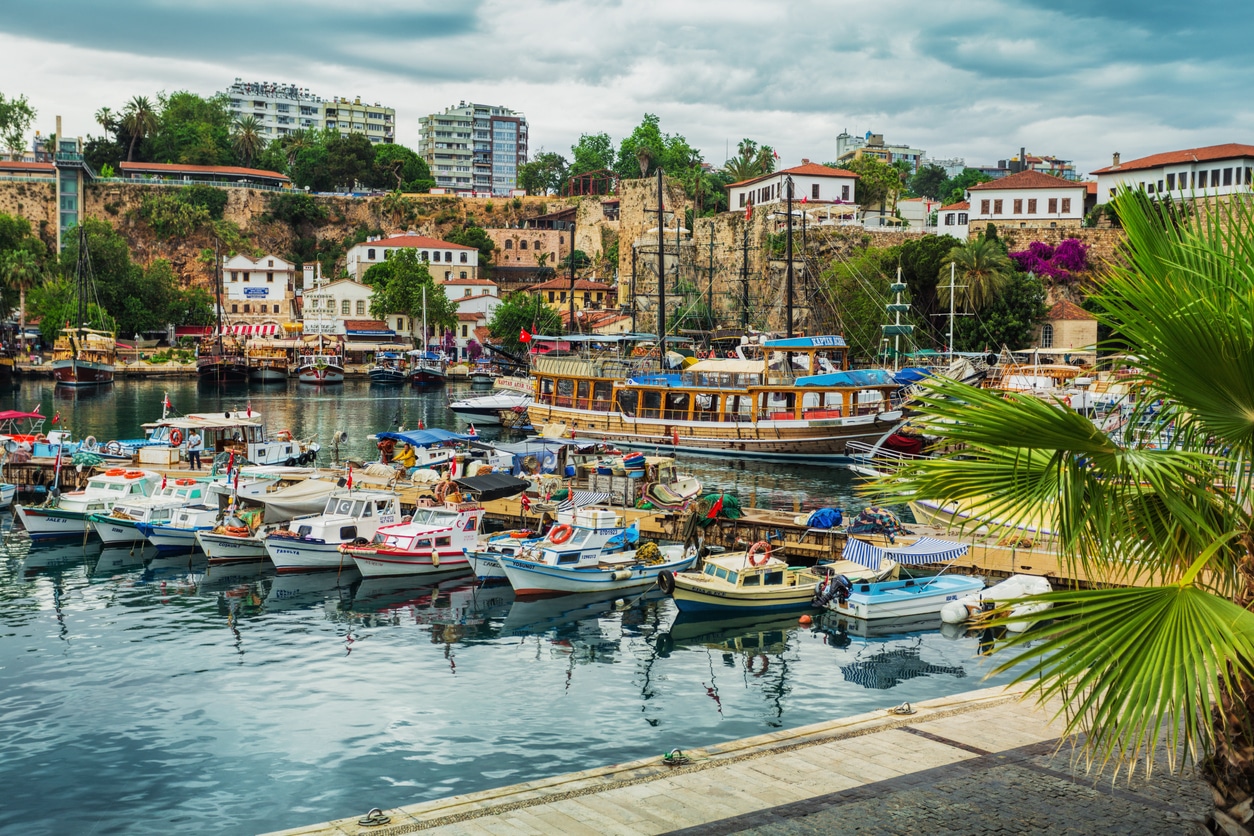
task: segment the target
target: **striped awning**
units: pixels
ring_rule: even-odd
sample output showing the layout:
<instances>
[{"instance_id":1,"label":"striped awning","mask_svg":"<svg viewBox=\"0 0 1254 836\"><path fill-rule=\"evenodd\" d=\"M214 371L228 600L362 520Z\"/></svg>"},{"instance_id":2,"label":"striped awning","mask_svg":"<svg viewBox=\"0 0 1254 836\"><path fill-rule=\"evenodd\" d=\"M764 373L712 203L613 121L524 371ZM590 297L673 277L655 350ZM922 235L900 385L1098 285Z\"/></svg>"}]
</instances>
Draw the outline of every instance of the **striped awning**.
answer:
<instances>
[{"instance_id":1,"label":"striped awning","mask_svg":"<svg viewBox=\"0 0 1254 836\"><path fill-rule=\"evenodd\" d=\"M269 323L260 325L248 324L239 324L227 326L223 326L222 335L227 336L231 335L238 336L274 336L280 333L282 329L278 324Z\"/></svg>"},{"instance_id":2,"label":"striped awning","mask_svg":"<svg viewBox=\"0 0 1254 836\"><path fill-rule=\"evenodd\" d=\"M851 535L845 544L842 557L853 561L872 569L878 569L885 558L906 565L917 565L947 563L965 555L969 549L968 544L928 537L920 537L908 545L890 545L883 547L876 546Z\"/></svg>"},{"instance_id":3,"label":"striped awning","mask_svg":"<svg viewBox=\"0 0 1254 836\"><path fill-rule=\"evenodd\" d=\"M568 498L559 503L558 508L559 512L573 511L586 506L599 504L608 502L611 498L611 494L578 490L570 491Z\"/></svg>"}]
</instances>

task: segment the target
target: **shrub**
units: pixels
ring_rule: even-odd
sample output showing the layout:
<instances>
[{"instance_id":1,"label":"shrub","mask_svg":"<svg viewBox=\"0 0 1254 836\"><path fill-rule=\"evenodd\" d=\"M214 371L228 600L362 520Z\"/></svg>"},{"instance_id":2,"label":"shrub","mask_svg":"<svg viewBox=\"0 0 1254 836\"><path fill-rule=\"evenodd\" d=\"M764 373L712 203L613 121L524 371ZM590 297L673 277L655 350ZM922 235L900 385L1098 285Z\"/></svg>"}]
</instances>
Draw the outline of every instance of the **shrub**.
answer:
<instances>
[{"instance_id":1,"label":"shrub","mask_svg":"<svg viewBox=\"0 0 1254 836\"><path fill-rule=\"evenodd\" d=\"M1074 282L1077 278L1076 274L1088 269L1087 254L1089 247L1077 239L1072 238L1063 240L1056 246L1051 246L1041 242L1032 242L1026 250L1009 254L1021 271L1035 274L1063 284Z\"/></svg>"}]
</instances>

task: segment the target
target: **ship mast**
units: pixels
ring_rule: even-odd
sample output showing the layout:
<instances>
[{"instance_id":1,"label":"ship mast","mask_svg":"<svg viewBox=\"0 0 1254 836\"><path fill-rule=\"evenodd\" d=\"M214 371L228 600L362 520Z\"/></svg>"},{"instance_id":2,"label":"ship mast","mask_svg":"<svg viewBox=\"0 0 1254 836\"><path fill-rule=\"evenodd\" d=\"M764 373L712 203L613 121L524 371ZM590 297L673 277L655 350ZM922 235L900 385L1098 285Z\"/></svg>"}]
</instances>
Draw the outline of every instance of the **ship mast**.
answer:
<instances>
[{"instance_id":1,"label":"ship mast","mask_svg":"<svg viewBox=\"0 0 1254 836\"><path fill-rule=\"evenodd\" d=\"M664 364L666 352L666 327L665 274L663 174L660 165L657 170L657 232L658 254L658 302L659 310L658 314L659 330L659 365Z\"/></svg>"},{"instance_id":2,"label":"ship mast","mask_svg":"<svg viewBox=\"0 0 1254 836\"><path fill-rule=\"evenodd\" d=\"M222 278L221 261L219 253L219 243L215 240L214 254L215 258L215 290L217 321L216 326L217 353L219 357L223 355L222 330Z\"/></svg>"}]
</instances>

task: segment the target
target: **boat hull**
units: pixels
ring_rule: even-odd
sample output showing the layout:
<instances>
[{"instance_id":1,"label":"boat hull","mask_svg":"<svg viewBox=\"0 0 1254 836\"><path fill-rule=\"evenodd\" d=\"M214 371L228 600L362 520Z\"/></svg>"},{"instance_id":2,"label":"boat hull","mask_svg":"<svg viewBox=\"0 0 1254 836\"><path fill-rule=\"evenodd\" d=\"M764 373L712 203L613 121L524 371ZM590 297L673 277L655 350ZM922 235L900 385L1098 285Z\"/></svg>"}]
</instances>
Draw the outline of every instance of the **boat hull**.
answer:
<instances>
[{"instance_id":1,"label":"boat hull","mask_svg":"<svg viewBox=\"0 0 1254 836\"><path fill-rule=\"evenodd\" d=\"M323 367L306 367L301 369L298 374L299 382L318 385L326 385L344 383L344 373L342 368L331 366Z\"/></svg>"},{"instance_id":2,"label":"boat hull","mask_svg":"<svg viewBox=\"0 0 1254 836\"><path fill-rule=\"evenodd\" d=\"M120 519L103 515L93 515L91 522L94 531L106 546L139 542L143 542L146 538L135 520Z\"/></svg>"},{"instance_id":3,"label":"boat hull","mask_svg":"<svg viewBox=\"0 0 1254 836\"><path fill-rule=\"evenodd\" d=\"M82 536L91 531L91 524L86 513L62 510L55 508L48 508L17 505L17 516L32 539L44 539L60 537Z\"/></svg>"},{"instance_id":4,"label":"boat hull","mask_svg":"<svg viewBox=\"0 0 1254 836\"><path fill-rule=\"evenodd\" d=\"M407 374L403 370L371 368L368 373L369 378L372 383L391 385L401 385L405 383L407 379Z\"/></svg>"},{"instance_id":5,"label":"boat hull","mask_svg":"<svg viewBox=\"0 0 1254 836\"><path fill-rule=\"evenodd\" d=\"M0 508L7 508L11 506L17 490L15 485L6 483L0 483Z\"/></svg>"},{"instance_id":6,"label":"boat hull","mask_svg":"<svg viewBox=\"0 0 1254 836\"><path fill-rule=\"evenodd\" d=\"M252 368L249 373L249 378L251 382L284 382L287 378L287 373L285 369L270 367L268 368Z\"/></svg>"},{"instance_id":7,"label":"boat hull","mask_svg":"<svg viewBox=\"0 0 1254 836\"><path fill-rule=\"evenodd\" d=\"M440 373L425 370L413 373L410 377L411 382L415 385L420 386L432 386L441 385L446 382L446 376Z\"/></svg>"},{"instance_id":8,"label":"boat hull","mask_svg":"<svg viewBox=\"0 0 1254 836\"><path fill-rule=\"evenodd\" d=\"M114 382L115 366L110 363L103 363L73 359L65 359L52 361L53 375L56 383L60 385L77 386L92 386L108 384Z\"/></svg>"},{"instance_id":9,"label":"boat hull","mask_svg":"<svg viewBox=\"0 0 1254 836\"><path fill-rule=\"evenodd\" d=\"M198 381L212 383L227 383L246 382L249 378L249 369L244 359L210 355L212 356L199 358L197 364Z\"/></svg>"},{"instance_id":10,"label":"boat hull","mask_svg":"<svg viewBox=\"0 0 1254 836\"><path fill-rule=\"evenodd\" d=\"M145 524L141 523L139 527L144 534L150 544L157 548L159 554L186 554L201 550L195 534L200 531L210 531L213 527L193 528L177 528L170 526Z\"/></svg>"},{"instance_id":11,"label":"boat hull","mask_svg":"<svg viewBox=\"0 0 1254 836\"><path fill-rule=\"evenodd\" d=\"M353 550L351 555L363 577L377 577L444 573L469 569L469 559L463 551L443 551L438 554L438 561L433 561L430 553L420 554L409 552L400 552Z\"/></svg>"},{"instance_id":12,"label":"boat hull","mask_svg":"<svg viewBox=\"0 0 1254 836\"><path fill-rule=\"evenodd\" d=\"M678 611L688 613L719 613L736 614L769 613L815 609L812 603L815 589L813 584L800 585L759 594L749 594L737 591L697 588L677 577L672 595Z\"/></svg>"},{"instance_id":13,"label":"boat hull","mask_svg":"<svg viewBox=\"0 0 1254 836\"><path fill-rule=\"evenodd\" d=\"M939 614L947 602L956 601L983 588L983 580L969 576L945 575L933 577L880 583L856 584L846 601L832 600L826 608L837 614L863 620L873 620Z\"/></svg>"},{"instance_id":14,"label":"boat hull","mask_svg":"<svg viewBox=\"0 0 1254 836\"><path fill-rule=\"evenodd\" d=\"M198 531L196 535L196 541L207 556L210 565L218 565L260 562L266 559L267 555L264 541L252 536L240 537L230 535L216 534L210 531Z\"/></svg>"},{"instance_id":15,"label":"boat hull","mask_svg":"<svg viewBox=\"0 0 1254 836\"><path fill-rule=\"evenodd\" d=\"M652 585L661 571L679 572L688 569L696 560L696 554L653 565L643 565L612 569L588 568L565 568L513 557L499 556L498 561L518 596L531 596L623 590Z\"/></svg>"},{"instance_id":16,"label":"boat hull","mask_svg":"<svg viewBox=\"0 0 1254 836\"><path fill-rule=\"evenodd\" d=\"M294 538L272 536L265 539L265 550L278 573L291 573L324 570L338 570L344 568L354 568L353 558L340 552L338 542L309 542Z\"/></svg>"}]
</instances>

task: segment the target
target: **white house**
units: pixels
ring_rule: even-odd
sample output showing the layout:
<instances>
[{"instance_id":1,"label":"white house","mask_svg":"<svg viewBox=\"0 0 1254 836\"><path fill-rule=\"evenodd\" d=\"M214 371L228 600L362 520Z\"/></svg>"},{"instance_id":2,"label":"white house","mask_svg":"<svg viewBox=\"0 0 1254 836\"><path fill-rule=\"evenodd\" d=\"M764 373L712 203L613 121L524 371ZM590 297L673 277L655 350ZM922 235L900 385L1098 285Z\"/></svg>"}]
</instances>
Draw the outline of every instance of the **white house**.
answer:
<instances>
[{"instance_id":1,"label":"white house","mask_svg":"<svg viewBox=\"0 0 1254 836\"><path fill-rule=\"evenodd\" d=\"M1119 153L1114 154L1112 165L1092 172L1097 178L1097 202L1107 202L1122 187L1142 190L1151 195L1168 195L1177 200L1193 197L1240 194L1249 194L1254 176L1254 145L1227 144L1160 153L1122 163Z\"/></svg>"},{"instance_id":2,"label":"white house","mask_svg":"<svg viewBox=\"0 0 1254 836\"><path fill-rule=\"evenodd\" d=\"M292 320L294 313L295 265L276 256L266 255L254 260L242 254L222 259L223 316L234 325L268 325L281 326L283 322Z\"/></svg>"},{"instance_id":3,"label":"white house","mask_svg":"<svg viewBox=\"0 0 1254 836\"><path fill-rule=\"evenodd\" d=\"M428 262L432 277L437 281L459 278L466 279L477 278L479 252L477 248L452 243L414 234L397 234L384 238L370 239L349 249L346 258L348 274L359 281L369 268L386 260L391 252L404 248L415 249L420 259Z\"/></svg>"},{"instance_id":4,"label":"white house","mask_svg":"<svg viewBox=\"0 0 1254 836\"><path fill-rule=\"evenodd\" d=\"M793 201L811 203L855 203L855 191L858 175L853 172L812 163L807 158L802 165L786 169L728 185L729 206L732 211L745 209L750 203L757 206L787 199L787 178L793 179Z\"/></svg>"},{"instance_id":5,"label":"white house","mask_svg":"<svg viewBox=\"0 0 1254 836\"><path fill-rule=\"evenodd\" d=\"M304 334L327 334L346 335L345 321L370 319L370 303L374 289L351 279L341 279L304 292L302 317ZM395 320L408 318L391 316L388 324L395 324Z\"/></svg>"},{"instance_id":6,"label":"white house","mask_svg":"<svg viewBox=\"0 0 1254 836\"><path fill-rule=\"evenodd\" d=\"M942 235L949 235L965 241L969 238L969 217L970 203L963 201L942 207L938 210L937 225L936 233Z\"/></svg>"},{"instance_id":7,"label":"white house","mask_svg":"<svg viewBox=\"0 0 1254 836\"><path fill-rule=\"evenodd\" d=\"M991 182L978 184L968 189L969 223L979 226L992 222L1008 226L1031 228L1079 227L1083 222L1087 189L1084 183L1069 181L1036 171L1025 170Z\"/></svg>"}]
</instances>

